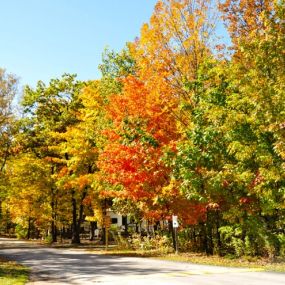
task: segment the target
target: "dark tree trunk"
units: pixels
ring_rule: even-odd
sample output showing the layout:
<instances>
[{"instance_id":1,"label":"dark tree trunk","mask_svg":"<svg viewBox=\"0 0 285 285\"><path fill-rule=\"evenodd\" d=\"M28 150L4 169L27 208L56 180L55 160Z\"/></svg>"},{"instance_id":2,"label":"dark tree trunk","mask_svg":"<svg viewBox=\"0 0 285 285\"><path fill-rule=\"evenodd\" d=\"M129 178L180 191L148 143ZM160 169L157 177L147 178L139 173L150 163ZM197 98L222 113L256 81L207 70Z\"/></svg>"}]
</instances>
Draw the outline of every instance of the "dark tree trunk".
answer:
<instances>
[{"instance_id":1,"label":"dark tree trunk","mask_svg":"<svg viewBox=\"0 0 285 285\"><path fill-rule=\"evenodd\" d=\"M207 234L207 227L206 223L203 223L201 226L202 243L203 251L205 251L208 255L209 251L208 243Z\"/></svg>"},{"instance_id":2,"label":"dark tree trunk","mask_svg":"<svg viewBox=\"0 0 285 285\"><path fill-rule=\"evenodd\" d=\"M57 228L53 219L51 226L52 241L53 242L57 242Z\"/></svg>"},{"instance_id":3,"label":"dark tree trunk","mask_svg":"<svg viewBox=\"0 0 285 285\"><path fill-rule=\"evenodd\" d=\"M74 244L80 244L80 225L78 225L77 220L77 205L75 197L74 196L75 192L73 189L72 194L72 222L73 220L72 229L72 238L71 243Z\"/></svg>"},{"instance_id":4,"label":"dark tree trunk","mask_svg":"<svg viewBox=\"0 0 285 285\"><path fill-rule=\"evenodd\" d=\"M89 240L92 241L94 240L95 234L95 229L97 229L97 222L93 221L91 221L90 224L90 233Z\"/></svg>"},{"instance_id":5,"label":"dark tree trunk","mask_svg":"<svg viewBox=\"0 0 285 285\"><path fill-rule=\"evenodd\" d=\"M31 237L31 219L29 216L28 221L28 226L27 239L30 239Z\"/></svg>"},{"instance_id":6,"label":"dark tree trunk","mask_svg":"<svg viewBox=\"0 0 285 285\"><path fill-rule=\"evenodd\" d=\"M220 257L222 254L222 245L221 238L219 230L220 226L220 215L218 210L216 213L216 231L217 247L217 252Z\"/></svg>"},{"instance_id":7,"label":"dark tree trunk","mask_svg":"<svg viewBox=\"0 0 285 285\"><path fill-rule=\"evenodd\" d=\"M78 220L77 217L77 202L74 196L75 195L75 191L73 189L72 194L72 211L73 223L72 240L72 244L80 244L80 234L81 224L83 220L83 208L84 210L83 202L87 194L87 187L86 187L83 192L81 198L79 207L79 211Z\"/></svg>"},{"instance_id":8,"label":"dark tree trunk","mask_svg":"<svg viewBox=\"0 0 285 285\"><path fill-rule=\"evenodd\" d=\"M57 242L57 235L56 218L56 197L55 188L51 187L51 206L52 214L51 212L52 218L51 228L52 242ZM52 167L51 170L51 174L54 174L54 167Z\"/></svg>"},{"instance_id":9,"label":"dark tree trunk","mask_svg":"<svg viewBox=\"0 0 285 285\"><path fill-rule=\"evenodd\" d=\"M177 247L176 243L176 239L174 229L172 223L172 221L169 221L168 225L169 227L169 232L170 232L172 237L173 247L173 248L175 252Z\"/></svg>"},{"instance_id":10,"label":"dark tree trunk","mask_svg":"<svg viewBox=\"0 0 285 285\"><path fill-rule=\"evenodd\" d=\"M127 236L128 236L128 227L127 216L122 216L122 224L124 227L124 235Z\"/></svg>"},{"instance_id":11,"label":"dark tree trunk","mask_svg":"<svg viewBox=\"0 0 285 285\"><path fill-rule=\"evenodd\" d=\"M140 233L139 228L139 223L136 222L135 225L135 231L138 235L139 231Z\"/></svg>"}]
</instances>

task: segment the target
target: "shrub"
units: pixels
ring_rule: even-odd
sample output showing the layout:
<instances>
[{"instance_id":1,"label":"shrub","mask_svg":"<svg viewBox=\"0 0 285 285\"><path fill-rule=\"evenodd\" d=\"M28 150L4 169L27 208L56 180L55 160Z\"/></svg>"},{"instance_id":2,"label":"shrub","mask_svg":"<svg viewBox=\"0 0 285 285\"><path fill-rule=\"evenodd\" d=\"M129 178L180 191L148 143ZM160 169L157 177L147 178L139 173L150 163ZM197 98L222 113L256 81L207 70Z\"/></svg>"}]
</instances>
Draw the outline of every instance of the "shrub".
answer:
<instances>
[{"instance_id":1,"label":"shrub","mask_svg":"<svg viewBox=\"0 0 285 285\"><path fill-rule=\"evenodd\" d=\"M28 230L20 225L19 223L17 226L16 224L15 231L16 237L19 239L23 239L27 238L28 232Z\"/></svg>"}]
</instances>

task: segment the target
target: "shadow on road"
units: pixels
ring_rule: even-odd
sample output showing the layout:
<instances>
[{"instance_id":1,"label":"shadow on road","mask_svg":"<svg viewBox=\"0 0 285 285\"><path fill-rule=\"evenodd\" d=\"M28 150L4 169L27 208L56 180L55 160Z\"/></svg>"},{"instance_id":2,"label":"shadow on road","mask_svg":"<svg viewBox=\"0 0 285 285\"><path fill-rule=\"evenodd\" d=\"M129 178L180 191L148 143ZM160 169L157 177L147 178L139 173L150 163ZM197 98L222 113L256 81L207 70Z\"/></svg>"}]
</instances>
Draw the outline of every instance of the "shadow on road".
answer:
<instances>
[{"instance_id":1,"label":"shadow on road","mask_svg":"<svg viewBox=\"0 0 285 285\"><path fill-rule=\"evenodd\" d=\"M174 272L176 269L164 269L153 267L150 262L143 262L143 259L125 257L111 256L107 256L74 250L68 249L64 249L46 248L42 246L30 244L23 242L16 242L6 241L2 239L0 242L0 255L4 256L9 259L17 261L32 268L32 281L66 282L69 284L78 284L79 278L82 282L82 284L86 284L90 282L99 282L100 279L107 276L111 277L132 275L143 276L170 272Z\"/></svg>"}]
</instances>

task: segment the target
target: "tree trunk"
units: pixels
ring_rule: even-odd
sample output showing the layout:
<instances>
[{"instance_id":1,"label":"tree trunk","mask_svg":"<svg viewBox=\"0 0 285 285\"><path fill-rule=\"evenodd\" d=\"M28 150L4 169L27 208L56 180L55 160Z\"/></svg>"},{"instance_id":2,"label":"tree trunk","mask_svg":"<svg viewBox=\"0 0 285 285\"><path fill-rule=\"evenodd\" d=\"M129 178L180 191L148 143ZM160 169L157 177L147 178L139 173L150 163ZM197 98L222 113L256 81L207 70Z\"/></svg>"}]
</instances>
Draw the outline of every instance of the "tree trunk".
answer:
<instances>
[{"instance_id":1,"label":"tree trunk","mask_svg":"<svg viewBox=\"0 0 285 285\"><path fill-rule=\"evenodd\" d=\"M172 236L173 248L175 252L177 247L176 242L176 238L174 230L172 223L172 221L169 221L168 225L169 227L169 232L170 232Z\"/></svg>"},{"instance_id":2,"label":"tree trunk","mask_svg":"<svg viewBox=\"0 0 285 285\"><path fill-rule=\"evenodd\" d=\"M212 216L210 211L208 209L207 211L207 215L206 228L208 248L207 255L213 255L213 242L212 225L211 216Z\"/></svg>"},{"instance_id":3,"label":"tree trunk","mask_svg":"<svg viewBox=\"0 0 285 285\"><path fill-rule=\"evenodd\" d=\"M53 218L51 225L52 242L57 242L57 228L55 224L54 220Z\"/></svg>"},{"instance_id":4,"label":"tree trunk","mask_svg":"<svg viewBox=\"0 0 285 285\"><path fill-rule=\"evenodd\" d=\"M28 226L27 239L30 239L31 237L31 219L29 216L28 221Z\"/></svg>"},{"instance_id":5,"label":"tree trunk","mask_svg":"<svg viewBox=\"0 0 285 285\"><path fill-rule=\"evenodd\" d=\"M205 251L208 255L209 250L208 246L207 231L207 227L206 223L204 223L201 225L202 245L203 251Z\"/></svg>"},{"instance_id":6,"label":"tree trunk","mask_svg":"<svg viewBox=\"0 0 285 285\"><path fill-rule=\"evenodd\" d=\"M78 220L77 217L77 202L74 196L75 194L75 190L72 191L72 205L73 227L72 240L72 244L80 244L80 234L81 224L83 220L83 208L84 210L83 202L87 194L87 186L83 191L80 202Z\"/></svg>"},{"instance_id":7,"label":"tree trunk","mask_svg":"<svg viewBox=\"0 0 285 285\"><path fill-rule=\"evenodd\" d=\"M128 236L128 227L127 216L122 216L122 224L124 227L124 235L127 236Z\"/></svg>"},{"instance_id":8,"label":"tree trunk","mask_svg":"<svg viewBox=\"0 0 285 285\"><path fill-rule=\"evenodd\" d=\"M220 216L219 211L217 211L216 216L216 231L217 247L217 252L220 257L222 254L222 245L221 238L219 230L220 226Z\"/></svg>"},{"instance_id":9,"label":"tree trunk","mask_svg":"<svg viewBox=\"0 0 285 285\"><path fill-rule=\"evenodd\" d=\"M97 222L93 221L91 221L90 224L90 233L89 240L92 241L94 240L95 234L95 230L97 227Z\"/></svg>"},{"instance_id":10,"label":"tree trunk","mask_svg":"<svg viewBox=\"0 0 285 285\"><path fill-rule=\"evenodd\" d=\"M52 219L51 228L52 242L57 242L57 235L56 218L56 204L55 199L56 201L55 192L55 188L53 187L51 187L51 206L52 214L51 212ZM52 167L51 170L51 174L54 174L54 167Z\"/></svg>"},{"instance_id":11,"label":"tree trunk","mask_svg":"<svg viewBox=\"0 0 285 285\"><path fill-rule=\"evenodd\" d=\"M80 244L80 225L78 225L77 220L77 205L75 197L74 196L75 192L73 189L72 194L72 222L73 220L72 229L72 238L71 243L74 244Z\"/></svg>"}]
</instances>

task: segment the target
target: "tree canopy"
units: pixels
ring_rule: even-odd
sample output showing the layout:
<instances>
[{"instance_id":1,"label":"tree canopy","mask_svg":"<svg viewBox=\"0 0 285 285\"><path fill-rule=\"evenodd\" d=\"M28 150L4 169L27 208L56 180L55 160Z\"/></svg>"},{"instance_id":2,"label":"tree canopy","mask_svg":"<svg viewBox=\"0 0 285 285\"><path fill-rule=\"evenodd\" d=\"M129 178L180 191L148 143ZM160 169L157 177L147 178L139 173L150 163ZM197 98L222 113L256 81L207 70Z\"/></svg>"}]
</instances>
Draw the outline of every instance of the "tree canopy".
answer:
<instances>
[{"instance_id":1,"label":"tree canopy","mask_svg":"<svg viewBox=\"0 0 285 285\"><path fill-rule=\"evenodd\" d=\"M149 22L143 25L139 37L120 52L105 50L100 67L102 78L93 81L81 82L73 75L66 74L46 85L40 80L36 88L25 87L22 103L23 114L21 119L12 117L11 104L17 85L15 77L0 69L0 116L1 188L6 190L1 194L2 212L2 230L14 229L26 237L52 235L52 240L57 241L58 231L71 230L72 242L79 243L82 223L88 221L104 224L103 217L109 207L124 215L131 215L138 224L144 220L157 228L159 222L168 222L167 231L172 232L171 216L177 215L181 224L178 234L189 242L189 250L204 251L210 254L262 255L273 256L285 253L285 80L285 0L226 0L215 6L211 0L159 0ZM227 27L231 42L223 43L216 34L217 18Z\"/></svg>"}]
</instances>

